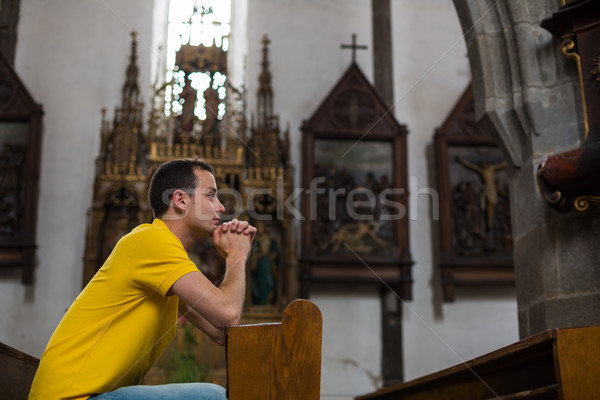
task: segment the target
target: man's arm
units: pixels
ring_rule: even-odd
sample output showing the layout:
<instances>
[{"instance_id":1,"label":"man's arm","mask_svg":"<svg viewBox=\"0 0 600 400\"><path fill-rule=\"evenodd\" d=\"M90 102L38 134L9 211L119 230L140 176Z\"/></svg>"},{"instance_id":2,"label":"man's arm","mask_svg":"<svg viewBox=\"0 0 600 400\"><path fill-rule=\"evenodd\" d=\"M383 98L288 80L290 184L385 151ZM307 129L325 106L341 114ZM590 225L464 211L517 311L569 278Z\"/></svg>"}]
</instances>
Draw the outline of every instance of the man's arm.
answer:
<instances>
[{"instance_id":1,"label":"man's arm","mask_svg":"<svg viewBox=\"0 0 600 400\"><path fill-rule=\"evenodd\" d=\"M219 252L226 260L226 271L221 285L217 288L201 272L194 272L186 274L176 281L171 288L172 292L216 329L223 330L226 326L239 324L243 306L246 287L246 274L245 269L252 241L256 233L256 229L246 223L235 220L217 227L213 233L213 237L215 246Z\"/></svg>"},{"instance_id":2,"label":"man's arm","mask_svg":"<svg viewBox=\"0 0 600 400\"><path fill-rule=\"evenodd\" d=\"M218 344L222 346L225 345L224 330L220 330L216 328L202 316L184 303L180 302L179 311L180 315L190 322L196 327L203 331L207 335Z\"/></svg>"}]
</instances>

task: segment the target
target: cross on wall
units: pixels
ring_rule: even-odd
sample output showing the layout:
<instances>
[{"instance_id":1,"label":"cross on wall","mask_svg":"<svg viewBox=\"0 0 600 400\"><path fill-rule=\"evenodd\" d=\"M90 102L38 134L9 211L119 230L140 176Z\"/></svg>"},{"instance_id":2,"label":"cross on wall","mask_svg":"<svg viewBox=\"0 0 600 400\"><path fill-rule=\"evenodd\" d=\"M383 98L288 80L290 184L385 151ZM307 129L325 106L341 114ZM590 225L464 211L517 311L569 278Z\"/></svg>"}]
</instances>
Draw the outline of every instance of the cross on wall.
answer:
<instances>
[{"instance_id":1,"label":"cross on wall","mask_svg":"<svg viewBox=\"0 0 600 400\"><path fill-rule=\"evenodd\" d=\"M356 42L356 34L352 34L352 43L350 44L342 44L341 47L343 49L351 49L352 51L352 63L355 63L356 59L356 51L357 49L366 50L368 46L364 45L357 45Z\"/></svg>"}]
</instances>

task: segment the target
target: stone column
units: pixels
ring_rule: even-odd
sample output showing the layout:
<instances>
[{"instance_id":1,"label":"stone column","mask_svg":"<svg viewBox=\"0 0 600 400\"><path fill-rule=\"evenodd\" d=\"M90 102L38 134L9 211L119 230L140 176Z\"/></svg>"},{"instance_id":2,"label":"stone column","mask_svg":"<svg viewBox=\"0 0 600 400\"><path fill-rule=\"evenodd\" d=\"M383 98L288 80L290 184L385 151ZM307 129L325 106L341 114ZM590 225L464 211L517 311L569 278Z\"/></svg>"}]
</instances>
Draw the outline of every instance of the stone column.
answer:
<instances>
[{"instance_id":1,"label":"stone column","mask_svg":"<svg viewBox=\"0 0 600 400\"><path fill-rule=\"evenodd\" d=\"M472 73L477 116L480 126L492 132L510 160L512 223L520 334L522 338L549 328L600 324L600 212L561 214L547 205L539 192L535 178L539 163L548 155L578 147L584 136L584 123L577 68L561 54L559 42L539 26L543 18L551 16L562 4L556 0L510 0L495 2L484 0L454 0L465 37Z\"/></svg>"}]
</instances>

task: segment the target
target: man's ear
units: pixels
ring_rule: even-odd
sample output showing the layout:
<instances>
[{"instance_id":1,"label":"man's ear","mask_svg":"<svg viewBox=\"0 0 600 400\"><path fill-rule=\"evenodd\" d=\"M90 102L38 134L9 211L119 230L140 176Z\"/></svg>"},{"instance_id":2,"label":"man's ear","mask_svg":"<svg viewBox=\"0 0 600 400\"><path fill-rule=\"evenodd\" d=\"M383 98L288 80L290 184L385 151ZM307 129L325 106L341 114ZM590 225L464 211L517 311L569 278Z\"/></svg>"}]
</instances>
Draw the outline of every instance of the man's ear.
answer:
<instances>
[{"instance_id":1,"label":"man's ear","mask_svg":"<svg viewBox=\"0 0 600 400\"><path fill-rule=\"evenodd\" d=\"M189 204L189 196L183 191L178 189L173 192L172 199L172 203L175 209L179 211L180 212L186 212L188 204Z\"/></svg>"}]
</instances>

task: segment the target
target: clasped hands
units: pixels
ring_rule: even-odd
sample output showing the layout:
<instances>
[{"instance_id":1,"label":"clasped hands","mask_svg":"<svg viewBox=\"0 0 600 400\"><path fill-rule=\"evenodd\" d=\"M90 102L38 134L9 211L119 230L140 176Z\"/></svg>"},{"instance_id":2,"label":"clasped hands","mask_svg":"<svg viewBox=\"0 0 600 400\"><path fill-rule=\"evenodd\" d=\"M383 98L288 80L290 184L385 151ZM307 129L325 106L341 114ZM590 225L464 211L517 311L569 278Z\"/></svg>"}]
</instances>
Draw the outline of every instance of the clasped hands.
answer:
<instances>
[{"instance_id":1,"label":"clasped hands","mask_svg":"<svg viewBox=\"0 0 600 400\"><path fill-rule=\"evenodd\" d=\"M257 231L257 229L246 221L240 221L234 218L232 221L226 222L216 227L213 232L214 245L222 256L226 258L233 255L239 255L245 257L247 257L250 251L251 246Z\"/></svg>"}]
</instances>

